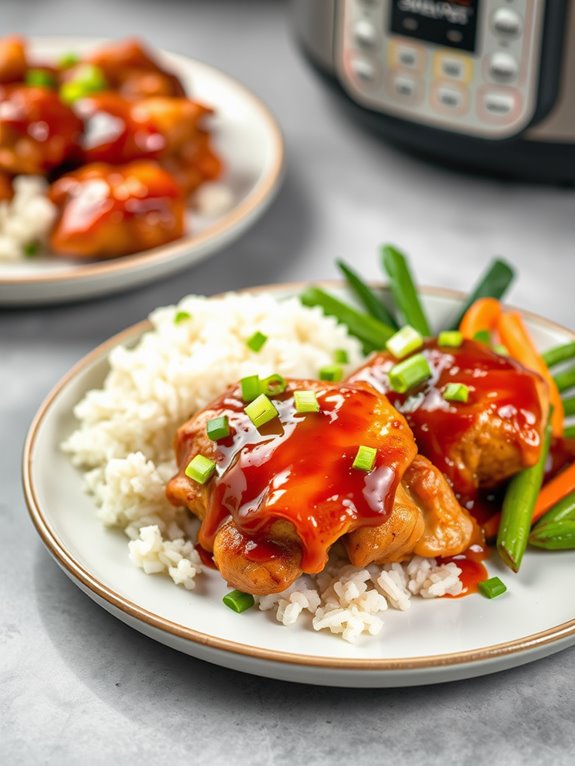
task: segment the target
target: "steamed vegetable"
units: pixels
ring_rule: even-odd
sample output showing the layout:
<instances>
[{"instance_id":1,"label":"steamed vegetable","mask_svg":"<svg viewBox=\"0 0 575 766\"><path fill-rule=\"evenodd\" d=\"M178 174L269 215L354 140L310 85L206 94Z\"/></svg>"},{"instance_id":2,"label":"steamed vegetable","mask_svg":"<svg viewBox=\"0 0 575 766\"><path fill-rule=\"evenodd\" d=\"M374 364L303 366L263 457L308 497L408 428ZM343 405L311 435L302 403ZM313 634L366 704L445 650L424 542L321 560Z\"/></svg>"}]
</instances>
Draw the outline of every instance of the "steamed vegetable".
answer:
<instances>
[{"instance_id":1,"label":"steamed vegetable","mask_svg":"<svg viewBox=\"0 0 575 766\"><path fill-rule=\"evenodd\" d=\"M397 329L398 327L397 323L383 302L362 278L343 261L337 260L337 265L344 276L348 285L352 292L370 315L392 328Z\"/></svg>"},{"instance_id":2,"label":"steamed vegetable","mask_svg":"<svg viewBox=\"0 0 575 766\"><path fill-rule=\"evenodd\" d=\"M566 370L560 372L554 375L553 379L559 392L563 392L570 389L575 387L575 366Z\"/></svg>"},{"instance_id":3,"label":"steamed vegetable","mask_svg":"<svg viewBox=\"0 0 575 766\"><path fill-rule=\"evenodd\" d=\"M495 259L491 263L486 272L484 273L464 304L458 316L449 329L458 329L466 312L478 299L487 297L501 299L507 291L515 276L513 268L507 263L500 259Z\"/></svg>"},{"instance_id":4,"label":"steamed vegetable","mask_svg":"<svg viewBox=\"0 0 575 766\"><path fill-rule=\"evenodd\" d=\"M575 341L571 341L569 342L550 349L542 353L542 357L548 367L552 367L562 362L575 358Z\"/></svg>"},{"instance_id":5,"label":"steamed vegetable","mask_svg":"<svg viewBox=\"0 0 575 766\"><path fill-rule=\"evenodd\" d=\"M532 521L534 522L541 518L551 508L560 500L575 491L575 463L573 463L562 471L545 485L541 491L536 504Z\"/></svg>"},{"instance_id":6,"label":"steamed vegetable","mask_svg":"<svg viewBox=\"0 0 575 766\"><path fill-rule=\"evenodd\" d=\"M500 302L496 298L485 297L477 300L468 308L464 315L460 324L459 329L465 338L472 339L479 333L486 330L490 333L494 330L502 310Z\"/></svg>"},{"instance_id":7,"label":"steamed vegetable","mask_svg":"<svg viewBox=\"0 0 575 766\"><path fill-rule=\"evenodd\" d=\"M401 252L391 245L384 245L381 250L383 267L389 278L389 287L395 303L405 324L409 324L423 336L428 337L432 335L431 329L419 299L418 293L406 258Z\"/></svg>"}]
</instances>

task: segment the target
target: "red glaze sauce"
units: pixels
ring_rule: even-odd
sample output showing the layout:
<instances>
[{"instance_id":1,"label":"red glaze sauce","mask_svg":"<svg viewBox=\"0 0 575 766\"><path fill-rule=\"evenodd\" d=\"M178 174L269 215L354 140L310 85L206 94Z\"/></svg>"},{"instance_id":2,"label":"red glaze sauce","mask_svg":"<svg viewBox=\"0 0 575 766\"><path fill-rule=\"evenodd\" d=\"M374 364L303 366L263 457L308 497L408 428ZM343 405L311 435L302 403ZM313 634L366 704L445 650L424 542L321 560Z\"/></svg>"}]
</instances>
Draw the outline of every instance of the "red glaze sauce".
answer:
<instances>
[{"instance_id":1,"label":"red glaze sauce","mask_svg":"<svg viewBox=\"0 0 575 766\"><path fill-rule=\"evenodd\" d=\"M396 362L388 353L377 355L349 378L351 382L364 381L386 395L394 406L404 414L413 431L420 451L434 463L449 479L461 499L474 498L476 493L474 478L461 460L457 462L454 457L465 433L479 422L487 422L491 414L504 420L507 437L519 446L525 466L535 463L540 453L543 414L538 389L539 377L510 358L496 354L484 344L467 340L458 348L440 348L435 340L428 340L423 351L432 371L432 377L419 387L404 394L395 393L389 386L388 372ZM450 382L464 383L470 390L468 403L446 401L442 396L442 390Z\"/></svg>"},{"instance_id":2,"label":"red glaze sauce","mask_svg":"<svg viewBox=\"0 0 575 766\"><path fill-rule=\"evenodd\" d=\"M196 550L203 565L207 566L208 568L217 569L217 567L214 561L212 554L204 548L198 543L194 546Z\"/></svg>"},{"instance_id":3,"label":"red glaze sauce","mask_svg":"<svg viewBox=\"0 0 575 766\"><path fill-rule=\"evenodd\" d=\"M489 577L487 570L483 563L488 555L488 549L480 545L473 545L461 554L454 556L437 559L441 564L445 563L454 562L461 570L460 579L463 585L461 593L456 596L446 596L450 598L460 598L478 591L478 584Z\"/></svg>"},{"instance_id":4,"label":"red glaze sauce","mask_svg":"<svg viewBox=\"0 0 575 766\"><path fill-rule=\"evenodd\" d=\"M341 535L362 526L380 525L391 512L398 483L415 455L415 444L403 418L377 392L362 386L335 386L308 381L298 381L289 385L285 393L272 399L280 415L258 431L244 412L245 405L235 388L213 405L213 410L229 417L231 436L217 445L217 471L207 513L200 532L200 543L210 550L218 527L230 514L243 534L251 538L246 549L248 557L255 561L269 560L275 553L274 544L265 540L265 531L274 520L285 519L293 524L302 544L302 569L307 572L320 572L325 565L329 548ZM314 388L320 405L321 412L304 414L296 413L292 388ZM358 448L361 444L378 448L374 469L368 473L351 467Z\"/></svg>"}]
</instances>

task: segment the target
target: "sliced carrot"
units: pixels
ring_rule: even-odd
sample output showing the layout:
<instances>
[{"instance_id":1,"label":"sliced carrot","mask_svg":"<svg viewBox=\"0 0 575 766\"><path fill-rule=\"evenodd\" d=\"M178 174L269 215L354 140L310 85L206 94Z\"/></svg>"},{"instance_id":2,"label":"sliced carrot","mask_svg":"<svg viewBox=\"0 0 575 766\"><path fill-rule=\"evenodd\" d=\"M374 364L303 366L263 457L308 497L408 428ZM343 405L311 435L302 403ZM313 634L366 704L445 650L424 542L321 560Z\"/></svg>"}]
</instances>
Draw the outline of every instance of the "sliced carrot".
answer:
<instances>
[{"instance_id":1,"label":"sliced carrot","mask_svg":"<svg viewBox=\"0 0 575 766\"><path fill-rule=\"evenodd\" d=\"M465 313L461 321L459 329L465 338L469 339L473 339L478 332L486 330L490 332L494 330L502 310L500 302L497 299L489 297L484 297L476 300Z\"/></svg>"},{"instance_id":2,"label":"sliced carrot","mask_svg":"<svg viewBox=\"0 0 575 766\"><path fill-rule=\"evenodd\" d=\"M500 315L496 325L501 341L508 351L511 357L518 361L526 367L540 374L548 382L550 402L554 408L551 420L552 432L554 436L559 437L563 434L563 407L559 391L543 359L536 348L527 330L519 313L515 312L505 312Z\"/></svg>"},{"instance_id":3,"label":"sliced carrot","mask_svg":"<svg viewBox=\"0 0 575 766\"><path fill-rule=\"evenodd\" d=\"M538 497L536 505L533 514L532 519L533 523L543 516L547 511L564 497L569 494L575 491L575 463L573 463L565 469L543 486Z\"/></svg>"},{"instance_id":4,"label":"sliced carrot","mask_svg":"<svg viewBox=\"0 0 575 766\"><path fill-rule=\"evenodd\" d=\"M485 539L489 541L489 540L494 539L497 535L501 518L501 512L497 512L488 519L481 525L485 536Z\"/></svg>"}]
</instances>

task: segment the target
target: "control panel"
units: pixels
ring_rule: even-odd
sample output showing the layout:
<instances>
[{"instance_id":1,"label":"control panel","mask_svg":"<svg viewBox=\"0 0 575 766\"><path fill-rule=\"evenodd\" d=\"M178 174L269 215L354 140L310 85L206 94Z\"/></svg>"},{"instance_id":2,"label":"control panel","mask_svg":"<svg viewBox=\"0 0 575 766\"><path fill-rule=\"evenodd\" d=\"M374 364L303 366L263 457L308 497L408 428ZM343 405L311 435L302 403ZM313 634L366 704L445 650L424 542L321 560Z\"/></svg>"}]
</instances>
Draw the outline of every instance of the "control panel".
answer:
<instances>
[{"instance_id":1,"label":"control panel","mask_svg":"<svg viewBox=\"0 0 575 766\"><path fill-rule=\"evenodd\" d=\"M340 0L337 39L338 71L344 86L353 99L364 106L417 122L456 132L496 139L515 135L528 125L536 109L545 0Z\"/></svg>"}]
</instances>

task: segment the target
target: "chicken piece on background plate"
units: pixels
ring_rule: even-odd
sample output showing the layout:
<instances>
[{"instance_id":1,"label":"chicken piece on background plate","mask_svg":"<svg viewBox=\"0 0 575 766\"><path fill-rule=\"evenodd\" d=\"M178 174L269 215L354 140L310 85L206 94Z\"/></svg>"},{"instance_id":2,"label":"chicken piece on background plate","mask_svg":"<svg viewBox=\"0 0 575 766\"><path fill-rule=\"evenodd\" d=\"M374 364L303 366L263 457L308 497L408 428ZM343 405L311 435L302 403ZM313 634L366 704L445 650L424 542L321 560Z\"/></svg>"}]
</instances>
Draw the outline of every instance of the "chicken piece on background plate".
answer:
<instances>
[{"instance_id":1,"label":"chicken piece on background plate","mask_svg":"<svg viewBox=\"0 0 575 766\"><path fill-rule=\"evenodd\" d=\"M136 39L126 39L107 44L84 58L83 60L101 69L111 89L119 91L122 95L131 98L142 98L152 96L181 97L185 96L185 91L180 81L175 75L161 67L148 50Z\"/></svg>"},{"instance_id":2,"label":"chicken piece on background plate","mask_svg":"<svg viewBox=\"0 0 575 766\"><path fill-rule=\"evenodd\" d=\"M82 155L85 162L103 162L119 164L142 158L155 159L173 173L188 195L204 181L216 179L221 174L222 165L211 145L211 136L203 125L205 119L213 113L210 108L185 98L146 98L135 102L109 91L92 95L76 102L75 109L85 122Z\"/></svg>"},{"instance_id":3,"label":"chicken piece on background plate","mask_svg":"<svg viewBox=\"0 0 575 766\"><path fill-rule=\"evenodd\" d=\"M222 575L232 586L257 595L281 592L303 573L318 573L325 567L331 545L343 538L352 564L398 562L410 556L419 544L422 555L452 555L463 552L477 535L476 525L466 511L459 506L441 473L417 455L415 440L405 420L380 393L364 385L344 385L305 380L289 380L285 390L271 399L277 415L258 428L246 413L240 387L235 386L181 427L176 438L176 455L180 469L167 486L167 498L176 505L186 507L202 520L198 541L211 552ZM197 455L214 461L216 474L203 483L189 476L189 464ZM319 412L299 412L294 394L297 390L314 393ZM207 422L226 417L230 433L215 441L207 437ZM373 464L354 467L359 447L374 449Z\"/></svg>"},{"instance_id":4,"label":"chicken piece on background plate","mask_svg":"<svg viewBox=\"0 0 575 766\"><path fill-rule=\"evenodd\" d=\"M7 84L21 82L24 80L28 65L24 40L16 36L7 36L0 39L0 84Z\"/></svg>"},{"instance_id":5,"label":"chicken piece on background plate","mask_svg":"<svg viewBox=\"0 0 575 766\"><path fill-rule=\"evenodd\" d=\"M49 243L57 255L85 258L105 258L124 255L159 246L183 236L185 225L185 202L182 190L169 174L155 162L143 160L120 166L114 166L98 163L85 166L58 179L50 188L50 198L58 208L58 215Z\"/></svg>"},{"instance_id":6,"label":"chicken piece on background plate","mask_svg":"<svg viewBox=\"0 0 575 766\"><path fill-rule=\"evenodd\" d=\"M82 122L67 105L62 102L57 93L47 88L22 85L0 85L0 169L9 174L43 175L57 167L72 157L76 151L83 128Z\"/></svg>"},{"instance_id":7,"label":"chicken piece on background plate","mask_svg":"<svg viewBox=\"0 0 575 766\"><path fill-rule=\"evenodd\" d=\"M446 475L460 498L465 501L473 499L479 489L494 488L524 468L534 464L539 457L549 404L546 384L539 376L508 357L496 353L485 344L467 339L458 347L441 347L436 340L428 340L423 350L431 370L431 377L419 386L405 393L396 393L389 383L389 371L398 361L388 352L375 354L364 366L350 376L350 383L367 383L388 397L390 401L406 418L413 431L420 452ZM449 383L463 384L468 390L468 401L447 401L443 395Z\"/></svg>"}]
</instances>

